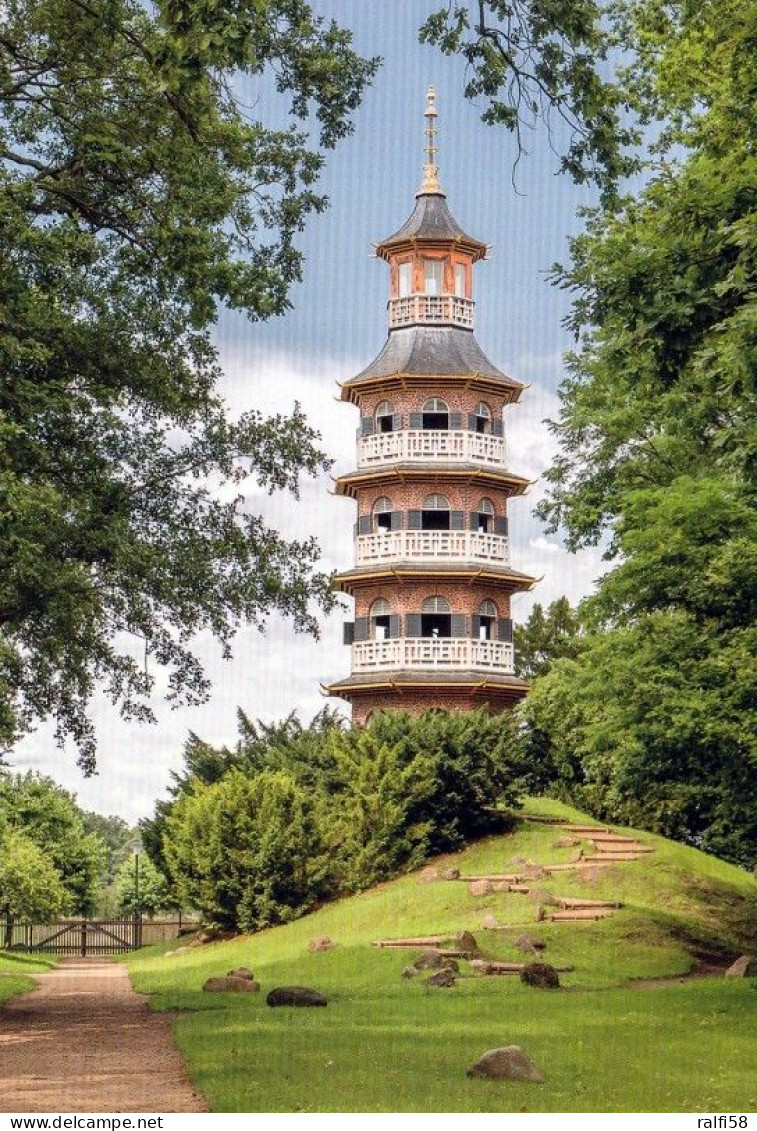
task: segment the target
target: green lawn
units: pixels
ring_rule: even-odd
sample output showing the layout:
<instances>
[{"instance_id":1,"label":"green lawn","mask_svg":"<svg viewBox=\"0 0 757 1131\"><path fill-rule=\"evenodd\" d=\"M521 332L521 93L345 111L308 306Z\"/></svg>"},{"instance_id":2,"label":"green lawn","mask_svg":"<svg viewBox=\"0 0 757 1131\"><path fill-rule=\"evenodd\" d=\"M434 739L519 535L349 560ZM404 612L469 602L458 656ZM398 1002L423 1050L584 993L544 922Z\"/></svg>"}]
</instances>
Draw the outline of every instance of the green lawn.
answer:
<instances>
[{"instance_id":1,"label":"green lawn","mask_svg":"<svg viewBox=\"0 0 757 1131\"><path fill-rule=\"evenodd\" d=\"M757 1017L757 982L709 978L648 988L633 988L632 979L671 977L689 972L697 955L723 958L753 947L757 920L757 884L744 871L657 837L641 834L657 851L641 862L622 864L592 878L574 872L537 883L556 894L622 899L625 906L615 917L596 923L535 924L533 904L524 896L503 893L475 900L462 882L419 884L415 874L328 906L294 924L165 957L170 947L151 948L128 959L135 987L153 994L154 1008L176 1011L175 1033L193 1079L215 1111L578 1111L749 1111L757 1108L757 1088L753 1071ZM454 988L433 990L399 975L413 953L380 950L369 945L380 936L435 932L472 929L488 955L515 960L514 936L526 929L546 941L545 960L574 967L559 992L528 989L516 977L484 978L466 973ZM509 836L489 839L448 860L466 872L509 869L513 855L553 863L571 853L553 848L555 829L524 822ZM547 1077L544 1085L469 1080L464 1072L487 1048L519 1043ZM250 966L264 987L261 995L208 995L200 992L204 978L242 964ZM328 995L327 1010L269 1009L264 995L273 985L308 984ZM334 951L309 954L307 941L317 934L329 934L338 944ZM479 924L490 913L512 928L500 933L482 931ZM539 802L540 810L581 817L553 802Z\"/></svg>"},{"instance_id":2,"label":"green lawn","mask_svg":"<svg viewBox=\"0 0 757 1131\"><path fill-rule=\"evenodd\" d=\"M29 991L34 988L35 982L29 975L46 971L56 964L52 961L35 956L0 951L0 1005L17 994Z\"/></svg>"}]
</instances>

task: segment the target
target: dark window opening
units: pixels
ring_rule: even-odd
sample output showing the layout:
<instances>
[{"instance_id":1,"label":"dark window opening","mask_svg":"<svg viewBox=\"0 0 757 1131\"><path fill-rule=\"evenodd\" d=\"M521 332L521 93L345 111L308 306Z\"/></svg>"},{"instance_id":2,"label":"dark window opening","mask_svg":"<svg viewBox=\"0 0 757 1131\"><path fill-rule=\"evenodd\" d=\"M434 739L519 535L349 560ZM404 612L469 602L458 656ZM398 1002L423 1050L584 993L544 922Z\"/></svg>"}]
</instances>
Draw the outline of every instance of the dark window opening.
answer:
<instances>
[{"instance_id":1,"label":"dark window opening","mask_svg":"<svg viewBox=\"0 0 757 1131\"><path fill-rule=\"evenodd\" d=\"M390 632L390 616L388 615L378 615L373 618L374 626L374 633L373 635L375 640L385 640L389 638Z\"/></svg>"},{"instance_id":2,"label":"dark window opening","mask_svg":"<svg viewBox=\"0 0 757 1131\"><path fill-rule=\"evenodd\" d=\"M422 428L425 430L449 430L449 414L437 412L424 412L422 415Z\"/></svg>"},{"instance_id":3,"label":"dark window opening","mask_svg":"<svg viewBox=\"0 0 757 1131\"><path fill-rule=\"evenodd\" d=\"M376 531L388 532L392 530L392 523L391 512L377 513L375 519Z\"/></svg>"},{"instance_id":4,"label":"dark window opening","mask_svg":"<svg viewBox=\"0 0 757 1131\"><path fill-rule=\"evenodd\" d=\"M421 513L421 530L450 530L450 514L449 510L423 510Z\"/></svg>"},{"instance_id":5,"label":"dark window opening","mask_svg":"<svg viewBox=\"0 0 757 1131\"><path fill-rule=\"evenodd\" d=\"M421 636L425 638L447 638L451 637L451 615L438 613L423 613L421 616Z\"/></svg>"}]
</instances>

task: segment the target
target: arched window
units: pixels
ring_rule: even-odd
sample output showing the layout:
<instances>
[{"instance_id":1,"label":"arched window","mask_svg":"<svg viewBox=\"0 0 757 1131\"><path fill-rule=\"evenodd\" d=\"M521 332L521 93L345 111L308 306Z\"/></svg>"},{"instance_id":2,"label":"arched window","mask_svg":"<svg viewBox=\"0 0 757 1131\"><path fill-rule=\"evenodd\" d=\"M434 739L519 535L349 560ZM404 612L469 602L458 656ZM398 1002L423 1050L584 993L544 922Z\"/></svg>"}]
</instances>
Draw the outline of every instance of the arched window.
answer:
<instances>
[{"instance_id":1,"label":"arched window","mask_svg":"<svg viewBox=\"0 0 757 1131\"><path fill-rule=\"evenodd\" d=\"M424 497L421 514L421 530L450 530L450 504L448 499L441 495L435 494Z\"/></svg>"},{"instance_id":2,"label":"arched window","mask_svg":"<svg viewBox=\"0 0 757 1131\"><path fill-rule=\"evenodd\" d=\"M441 596L432 596L423 600L421 608L421 636L429 638L446 638L451 636L451 610L449 602Z\"/></svg>"},{"instance_id":3,"label":"arched window","mask_svg":"<svg viewBox=\"0 0 757 1131\"><path fill-rule=\"evenodd\" d=\"M389 400L384 400L377 406L375 414L376 432L390 432L394 430L395 416L395 411L394 406Z\"/></svg>"},{"instance_id":4,"label":"arched window","mask_svg":"<svg viewBox=\"0 0 757 1131\"><path fill-rule=\"evenodd\" d=\"M431 398L424 403L422 410L422 428L425 430L449 430L449 408L447 404L444 400L437 398Z\"/></svg>"},{"instance_id":5,"label":"arched window","mask_svg":"<svg viewBox=\"0 0 757 1131\"><path fill-rule=\"evenodd\" d=\"M492 415L490 407L483 401L478 403L475 414L475 431L478 433L491 433L491 429Z\"/></svg>"},{"instance_id":6,"label":"arched window","mask_svg":"<svg viewBox=\"0 0 757 1131\"><path fill-rule=\"evenodd\" d=\"M488 599L482 602L479 611L478 623L479 627L479 639L484 640L490 640L494 638L494 634L497 616L497 608L495 604L492 600Z\"/></svg>"},{"instance_id":7,"label":"arched window","mask_svg":"<svg viewBox=\"0 0 757 1131\"><path fill-rule=\"evenodd\" d=\"M479 500L474 517L474 528L480 533L492 533L494 526L494 505L491 499L485 497Z\"/></svg>"},{"instance_id":8,"label":"arched window","mask_svg":"<svg viewBox=\"0 0 757 1131\"><path fill-rule=\"evenodd\" d=\"M386 496L382 496L375 501L373 508L373 526L375 531L390 531L392 528L392 504L390 499Z\"/></svg>"},{"instance_id":9,"label":"arched window","mask_svg":"<svg viewBox=\"0 0 757 1131\"><path fill-rule=\"evenodd\" d=\"M370 633L372 639L377 640L383 640L389 638L390 628L390 607L389 602L385 599L381 598L374 601L370 608L369 616L371 632Z\"/></svg>"}]
</instances>

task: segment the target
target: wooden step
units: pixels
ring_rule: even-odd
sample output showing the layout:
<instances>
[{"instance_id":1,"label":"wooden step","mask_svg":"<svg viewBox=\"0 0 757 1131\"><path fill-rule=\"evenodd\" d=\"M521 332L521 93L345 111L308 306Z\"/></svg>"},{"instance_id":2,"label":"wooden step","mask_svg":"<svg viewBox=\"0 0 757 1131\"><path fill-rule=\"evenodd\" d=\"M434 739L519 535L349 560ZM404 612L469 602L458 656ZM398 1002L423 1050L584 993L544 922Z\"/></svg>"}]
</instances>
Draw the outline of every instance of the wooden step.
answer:
<instances>
[{"instance_id":1,"label":"wooden step","mask_svg":"<svg viewBox=\"0 0 757 1131\"><path fill-rule=\"evenodd\" d=\"M583 825L561 824L558 827L565 831L578 834L583 833L590 834L594 833L599 834L603 833L607 834L611 834L611 830L605 826L597 825Z\"/></svg>"},{"instance_id":2,"label":"wooden step","mask_svg":"<svg viewBox=\"0 0 757 1131\"><path fill-rule=\"evenodd\" d=\"M372 945L382 948L388 948L395 947L399 948L410 947L438 947L441 943L448 942L455 937L455 931L442 935L377 940Z\"/></svg>"},{"instance_id":3,"label":"wooden step","mask_svg":"<svg viewBox=\"0 0 757 1131\"><path fill-rule=\"evenodd\" d=\"M604 842L597 842L596 847L599 854L604 855L610 853L619 856L629 854L644 854L654 852L654 847L639 843L618 845Z\"/></svg>"},{"instance_id":4,"label":"wooden step","mask_svg":"<svg viewBox=\"0 0 757 1131\"><path fill-rule=\"evenodd\" d=\"M553 817L529 814L520 814L519 819L538 823L542 823L552 825L560 825L562 820L558 817Z\"/></svg>"},{"instance_id":5,"label":"wooden step","mask_svg":"<svg viewBox=\"0 0 757 1131\"><path fill-rule=\"evenodd\" d=\"M576 908L575 909L544 913L544 921L586 921L597 920L611 916L615 913L615 909L603 908L584 909Z\"/></svg>"},{"instance_id":6,"label":"wooden step","mask_svg":"<svg viewBox=\"0 0 757 1131\"><path fill-rule=\"evenodd\" d=\"M470 882L486 881L494 883L505 883L518 884L524 878L517 874L512 873L510 874L491 874L464 876L457 877L459 881Z\"/></svg>"},{"instance_id":7,"label":"wooden step","mask_svg":"<svg viewBox=\"0 0 757 1131\"><path fill-rule=\"evenodd\" d=\"M556 864L550 865L549 869L550 873L569 871L582 870L588 867L601 867L610 865L615 862L604 855L601 857L584 857L579 861L562 864Z\"/></svg>"},{"instance_id":8,"label":"wooden step","mask_svg":"<svg viewBox=\"0 0 757 1131\"><path fill-rule=\"evenodd\" d=\"M592 832L590 839L599 842L604 842L616 844L636 844L640 842L634 837L621 836L620 834L599 832Z\"/></svg>"},{"instance_id":9,"label":"wooden step","mask_svg":"<svg viewBox=\"0 0 757 1131\"><path fill-rule=\"evenodd\" d=\"M621 902L617 901L606 901L586 899L578 897L564 897L554 896L562 910L616 910L623 906Z\"/></svg>"},{"instance_id":10,"label":"wooden step","mask_svg":"<svg viewBox=\"0 0 757 1131\"><path fill-rule=\"evenodd\" d=\"M644 858L644 853L631 852L623 853L606 852L593 856L585 856L580 864L586 864L619 863L635 861Z\"/></svg>"}]
</instances>

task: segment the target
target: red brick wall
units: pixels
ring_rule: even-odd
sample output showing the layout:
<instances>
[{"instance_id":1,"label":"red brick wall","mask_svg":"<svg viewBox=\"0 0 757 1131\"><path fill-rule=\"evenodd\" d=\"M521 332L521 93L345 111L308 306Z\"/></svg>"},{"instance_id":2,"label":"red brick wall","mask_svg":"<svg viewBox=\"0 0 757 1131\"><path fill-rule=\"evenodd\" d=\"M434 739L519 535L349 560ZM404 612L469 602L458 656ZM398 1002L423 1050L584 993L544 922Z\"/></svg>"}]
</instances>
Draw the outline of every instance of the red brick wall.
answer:
<instances>
[{"instance_id":1,"label":"red brick wall","mask_svg":"<svg viewBox=\"0 0 757 1131\"><path fill-rule=\"evenodd\" d=\"M470 691L457 692L452 688L443 686L438 688L362 693L352 697L353 713L353 725L362 725L367 722L371 713L376 710L387 709L404 710L416 715L431 707L441 707L445 709L467 711L487 706L492 713L499 713L512 707L512 701L494 691L486 690L477 694Z\"/></svg>"},{"instance_id":2,"label":"red brick wall","mask_svg":"<svg viewBox=\"0 0 757 1131\"><path fill-rule=\"evenodd\" d=\"M490 499L493 504L496 515L505 515L507 511L507 492L482 488L478 485L455 484L446 479L441 471L437 477L431 472L423 482L409 483L398 482L390 488L362 487L357 489L358 515L370 514L378 498L387 497L391 500L392 509L401 511L421 510L424 497L431 494L441 494L449 500L451 510L459 510L467 513L476 510L481 499L485 497Z\"/></svg>"},{"instance_id":3,"label":"red brick wall","mask_svg":"<svg viewBox=\"0 0 757 1131\"><path fill-rule=\"evenodd\" d=\"M390 581L385 584L362 587L355 593L355 617L366 617L374 601L383 598L389 601L392 613L403 615L409 612L420 613L422 601L428 596L442 596L449 602L453 613L477 614L482 601L489 599L494 600L500 618L510 617L510 596L497 591L497 586L490 582L476 580L470 581L442 581L431 579L405 581Z\"/></svg>"},{"instance_id":4,"label":"red brick wall","mask_svg":"<svg viewBox=\"0 0 757 1131\"><path fill-rule=\"evenodd\" d=\"M464 425L467 426L467 414L475 411L479 402L483 400L490 408L493 419L501 419L503 408L507 402L504 396L482 395L459 385L446 385L441 377L432 390L406 390L398 389L388 393L366 393L359 397L360 417L372 416L380 402L388 399L394 407L395 412L403 414L403 427L409 427L409 412L420 412L424 402L432 396L440 398L447 402L450 411L463 413Z\"/></svg>"}]
</instances>

